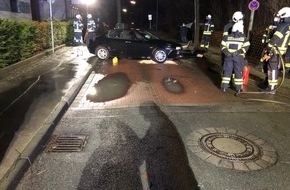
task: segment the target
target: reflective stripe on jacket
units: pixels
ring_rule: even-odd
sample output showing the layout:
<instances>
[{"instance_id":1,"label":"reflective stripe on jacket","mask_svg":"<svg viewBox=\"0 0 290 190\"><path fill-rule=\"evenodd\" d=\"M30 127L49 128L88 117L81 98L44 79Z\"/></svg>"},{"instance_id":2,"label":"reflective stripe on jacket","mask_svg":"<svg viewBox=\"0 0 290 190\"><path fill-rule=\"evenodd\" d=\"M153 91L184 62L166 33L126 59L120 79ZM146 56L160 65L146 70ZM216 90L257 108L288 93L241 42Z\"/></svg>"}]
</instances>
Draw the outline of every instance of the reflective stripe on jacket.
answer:
<instances>
[{"instance_id":1,"label":"reflective stripe on jacket","mask_svg":"<svg viewBox=\"0 0 290 190\"><path fill-rule=\"evenodd\" d=\"M206 35L211 35L213 31L214 27L214 24L210 21L206 22L204 25L204 29L203 34Z\"/></svg>"},{"instance_id":2,"label":"reflective stripe on jacket","mask_svg":"<svg viewBox=\"0 0 290 190\"><path fill-rule=\"evenodd\" d=\"M248 50L250 45L250 43L248 39L244 34L240 33L234 33L224 37L221 43L221 49L222 51L226 49L231 53L233 53L237 51L239 51L240 56L241 55L245 54Z\"/></svg>"},{"instance_id":3,"label":"reflective stripe on jacket","mask_svg":"<svg viewBox=\"0 0 290 190\"><path fill-rule=\"evenodd\" d=\"M269 49L275 47L273 46L277 46L281 54L283 55L285 54L288 47L289 42L290 38L290 23L281 23L278 27L272 38L270 40L268 44L268 47Z\"/></svg>"}]
</instances>

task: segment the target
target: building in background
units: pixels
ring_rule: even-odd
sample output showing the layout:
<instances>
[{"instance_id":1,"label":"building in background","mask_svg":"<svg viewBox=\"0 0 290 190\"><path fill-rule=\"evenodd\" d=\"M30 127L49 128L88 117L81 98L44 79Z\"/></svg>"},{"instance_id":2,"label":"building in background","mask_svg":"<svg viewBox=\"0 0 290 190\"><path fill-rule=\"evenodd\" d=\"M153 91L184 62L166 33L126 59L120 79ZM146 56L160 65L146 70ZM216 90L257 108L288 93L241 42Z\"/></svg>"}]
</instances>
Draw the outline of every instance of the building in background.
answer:
<instances>
[{"instance_id":1,"label":"building in background","mask_svg":"<svg viewBox=\"0 0 290 190\"><path fill-rule=\"evenodd\" d=\"M3 19L8 18L20 20L32 20L30 0L2 0L2 2L0 4L0 18Z\"/></svg>"},{"instance_id":2,"label":"building in background","mask_svg":"<svg viewBox=\"0 0 290 190\"><path fill-rule=\"evenodd\" d=\"M0 19L6 19L27 20L42 21L46 21L50 20L50 5L49 0L3 0L0 4ZM79 13L77 7L71 4L71 0L52 0L52 10L53 20L66 20L70 19L75 18L75 15Z\"/></svg>"}]
</instances>

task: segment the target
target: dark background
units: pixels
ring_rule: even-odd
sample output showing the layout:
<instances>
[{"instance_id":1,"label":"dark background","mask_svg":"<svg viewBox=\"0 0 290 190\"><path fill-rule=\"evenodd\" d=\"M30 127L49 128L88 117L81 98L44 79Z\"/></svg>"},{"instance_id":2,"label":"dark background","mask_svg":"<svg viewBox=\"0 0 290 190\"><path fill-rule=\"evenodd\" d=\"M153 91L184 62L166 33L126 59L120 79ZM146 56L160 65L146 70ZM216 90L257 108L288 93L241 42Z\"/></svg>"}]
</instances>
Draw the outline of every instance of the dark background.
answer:
<instances>
[{"instance_id":1,"label":"dark background","mask_svg":"<svg viewBox=\"0 0 290 190\"><path fill-rule=\"evenodd\" d=\"M156 25L156 19L157 1L158 1L158 30L162 30L170 33L183 23L189 23L194 21L194 11L195 9L193 0L136 0L136 5L131 5L129 0L120 0L122 7L126 7L129 11L125 14L122 13L122 22L129 23L134 20L134 26L141 28L149 28L148 14L152 14L153 18L151 22L153 30ZM245 16L245 30L247 30L251 12L248 7L250 0L199 0L200 23L204 22L207 14L211 14L215 25L215 29L220 30L231 18L232 14L236 11L242 11ZM255 12L253 28L253 31L264 30L266 26L270 24L273 19L273 15L280 9L290 5L290 0L259 0L260 6ZM93 15L96 15L111 26L115 25L117 21L117 0L96 0L96 3L90 7Z\"/></svg>"}]
</instances>

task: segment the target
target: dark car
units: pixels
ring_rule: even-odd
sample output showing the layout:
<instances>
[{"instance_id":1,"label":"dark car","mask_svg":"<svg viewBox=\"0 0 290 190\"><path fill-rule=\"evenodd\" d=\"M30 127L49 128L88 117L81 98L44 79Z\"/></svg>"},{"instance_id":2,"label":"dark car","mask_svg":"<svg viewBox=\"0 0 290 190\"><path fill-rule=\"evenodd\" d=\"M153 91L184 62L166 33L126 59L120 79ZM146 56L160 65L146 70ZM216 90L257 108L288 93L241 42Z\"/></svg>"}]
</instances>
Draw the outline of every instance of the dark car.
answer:
<instances>
[{"instance_id":1,"label":"dark car","mask_svg":"<svg viewBox=\"0 0 290 190\"><path fill-rule=\"evenodd\" d=\"M182 50L182 46L179 44L174 42L163 40L154 35L147 31L139 29L112 29L90 41L88 48L89 52L96 55L99 59L104 60L110 57L117 57L122 58L122 57L142 59L151 59L158 63L162 63L169 59L177 59L182 58L184 53L189 53L185 50Z\"/></svg>"}]
</instances>

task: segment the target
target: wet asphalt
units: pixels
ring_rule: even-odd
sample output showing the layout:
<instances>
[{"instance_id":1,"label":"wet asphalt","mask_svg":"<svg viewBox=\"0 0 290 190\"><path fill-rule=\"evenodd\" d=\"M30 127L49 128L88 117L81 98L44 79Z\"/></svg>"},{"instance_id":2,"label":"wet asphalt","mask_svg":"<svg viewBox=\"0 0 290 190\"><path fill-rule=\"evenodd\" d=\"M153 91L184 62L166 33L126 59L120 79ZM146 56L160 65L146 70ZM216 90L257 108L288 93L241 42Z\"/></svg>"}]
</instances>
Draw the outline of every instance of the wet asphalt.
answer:
<instances>
[{"instance_id":1,"label":"wet asphalt","mask_svg":"<svg viewBox=\"0 0 290 190\"><path fill-rule=\"evenodd\" d=\"M220 76L218 72L210 72L216 68L208 69L206 65L200 66L200 59L195 62L189 62L190 68L188 72L194 72L200 80L192 82L206 99L209 92L216 94L216 98L210 97L215 103L202 103L193 97L190 106L177 101L166 104L161 102L166 97L158 87L152 73L156 70L163 72L163 66L146 66L124 72L110 66L110 62L105 63L96 61L93 71L70 103L63 116L49 132L44 135L48 138L38 145L39 155L25 173L20 182L16 181L9 187L13 189L69 189L196 189L287 189L290 185L287 179L290 173L289 158L289 139L290 131L288 127L289 119L289 110L287 94L287 89L283 89L283 93L278 98L266 95L269 100L282 102L286 104L263 102L248 102L236 97L233 91L223 94L216 89L218 84L210 84L203 93L203 87L205 78L211 78L215 80ZM278 161L274 166L258 171L243 172L215 166L193 154L186 143L186 139L192 131L204 128L217 128L234 129L258 136L268 141L275 149L279 156ZM33 101L37 105L41 102L48 102L49 98L60 101L74 82L79 76L76 71L76 67L88 61L75 56L74 51L69 51L76 61L66 62L75 66L60 69L52 74L47 73L49 77L69 75L62 81L68 81L59 86L49 79L39 82L34 92L40 96L44 92L53 93L50 97L38 99L38 95L26 100L31 107ZM47 142L53 135L73 135L83 135L88 137L85 148L78 152L47 152ZM182 83L182 73L176 74L167 74L160 76L162 89L173 96L181 96L189 91L186 85ZM140 100L128 99L133 90L139 88L138 93ZM133 72L142 78L137 82L131 79ZM255 91L256 81L252 81L248 88ZM28 81L25 86L31 86L37 79ZM105 76L95 81L97 73ZM141 100L148 93L153 96L147 99ZM228 97L219 102L220 95ZM18 125L24 122L19 118ZM30 117L36 113L26 116ZM89 58L94 62L94 58Z\"/></svg>"},{"instance_id":2,"label":"wet asphalt","mask_svg":"<svg viewBox=\"0 0 290 190\"><path fill-rule=\"evenodd\" d=\"M30 143L37 147L37 142L41 139L43 135L36 135L42 130L46 131L55 121L58 116L56 113L60 113L72 100L74 96L78 91L80 87L79 83L83 81L91 68L93 63L89 56L86 57L77 55L77 50L85 47L63 47L51 55L45 51L42 56L34 57L7 68L1 70L0 112L1 132L1 137L0 141L1 145L0 157L1 165L0 173L2 182L10 181L6 179L9 173L13 171L21 161L30 155L32 150L26 149Z\"/></svg>"}]
</instances>

